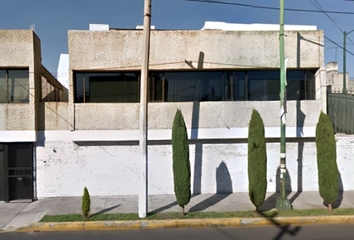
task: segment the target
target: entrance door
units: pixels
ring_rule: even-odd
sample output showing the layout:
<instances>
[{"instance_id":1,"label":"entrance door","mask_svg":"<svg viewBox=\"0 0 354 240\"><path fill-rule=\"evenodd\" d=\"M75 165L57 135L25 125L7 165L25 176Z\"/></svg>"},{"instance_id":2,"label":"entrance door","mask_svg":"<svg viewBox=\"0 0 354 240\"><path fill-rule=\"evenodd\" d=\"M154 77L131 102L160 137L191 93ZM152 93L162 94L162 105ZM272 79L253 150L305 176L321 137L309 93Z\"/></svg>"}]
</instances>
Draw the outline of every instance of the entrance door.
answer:
<instances>
[{"instance_id":1,"label":"entrance door","mask_svg":"<svg viewBox=\"0 0 354 240\"><path fill-rule=\"evenodd\" d=\"M31 143L11 143L7 144L3 144L3 158L4 180L4 198L5 202L16 200L33 200L33 149Z\"/></svg>"}]
</instances>

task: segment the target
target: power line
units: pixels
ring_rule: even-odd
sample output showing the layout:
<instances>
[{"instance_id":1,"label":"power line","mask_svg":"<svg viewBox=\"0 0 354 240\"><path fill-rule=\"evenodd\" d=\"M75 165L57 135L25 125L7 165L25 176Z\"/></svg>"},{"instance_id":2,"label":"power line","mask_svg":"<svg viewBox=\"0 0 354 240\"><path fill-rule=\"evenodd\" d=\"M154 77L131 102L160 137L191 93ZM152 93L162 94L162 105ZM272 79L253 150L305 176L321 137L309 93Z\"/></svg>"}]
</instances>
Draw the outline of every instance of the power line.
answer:
<instances>
[{"instance_id":1,"label":"power line","mask_svg":"<svg viewBox=\"0 0 354 240\"><path fill-rule=\"evenodd\" d=\"M231 5L247 7L263 9L274 10L280 10L280 8L274 7L261 6L257 5L244 4L229 2L220 1L212 0L184 0L187 1L195 2L208 3L220 4ZM322 11L306 9L299 9L285 8L284 10L288 11L307 12L317 13L321 13L325 12L326 13L341 14L345 14L354 15L354 12L350 12L334 11Z\"/></svg>"},{"instance_id":2,"label":"power line","mask_svg":"<svg viewBox=\"0 0 354 240\"><path fill-rule=\"evenodd\" d=\"M324 36L324 38L325 38L340 48L344 50L344 48L343 47L339 45L335 42L328 38L329 37ZM345 51L354 56L354 53L351 52L346 49L345 50Z\"/></svg>"},{"instance_id":3,"label":"power line","mask_svg":"<svg viewBox=\"0 0 354 240\"><path fill-rule=\"evenodd\" d=\"M325 14L332 22L344 35L344 31L335 23L334 19L327 14L322 7L317 1L318 0L314 0L316 3L315 5L314 3L312 0L309 1L314 5L314 6ZM353 43L353 42L348 36L347 38ZM316 5L317 4L319 6L316 6Z\"/></svg>"}]
</instances>

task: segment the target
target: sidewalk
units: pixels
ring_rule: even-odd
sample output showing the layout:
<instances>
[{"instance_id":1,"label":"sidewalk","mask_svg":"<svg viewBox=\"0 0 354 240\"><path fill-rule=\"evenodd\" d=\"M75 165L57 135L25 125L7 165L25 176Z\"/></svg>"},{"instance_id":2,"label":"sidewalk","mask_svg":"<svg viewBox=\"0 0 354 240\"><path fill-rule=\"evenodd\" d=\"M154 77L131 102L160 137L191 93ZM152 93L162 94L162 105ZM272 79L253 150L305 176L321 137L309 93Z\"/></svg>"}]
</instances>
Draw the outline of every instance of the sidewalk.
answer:
<instances>
[{"instance_id":1,"label":"sidewalk","mask_svg":"<svg viewBox=\"0 0 354 240\"><path fill-rule=\"evenodd\" d=\"M0 203L0 230L6 230L28 226L38 222L45 215L81 214L81 197L64 197L60 198L52 198L39 200L31 203L15 202L17 203ZM235 193L231 194L204 194L192 196L190 203L186 207L187 212L193 212L197 211L212 212L241 211L254 210L254 207L250 201L247 193ZM95 196L91 198L91 214L100 213L138 213L138 196L97 197ZM318 192L303 192L301 193L292 193L287 197L292 203L294 209L308 209L325 208L323 201ZM149 212L180 212L181 210L177 204L174 195L151 195L149 198ZM354 191L348 191L339 194L337 200L333 205L340 208L354 208ZM267 193L265 204L262 205L261 210L269 210L275 207L275 202L278 194Z\"/></svg>"}]
</instances>

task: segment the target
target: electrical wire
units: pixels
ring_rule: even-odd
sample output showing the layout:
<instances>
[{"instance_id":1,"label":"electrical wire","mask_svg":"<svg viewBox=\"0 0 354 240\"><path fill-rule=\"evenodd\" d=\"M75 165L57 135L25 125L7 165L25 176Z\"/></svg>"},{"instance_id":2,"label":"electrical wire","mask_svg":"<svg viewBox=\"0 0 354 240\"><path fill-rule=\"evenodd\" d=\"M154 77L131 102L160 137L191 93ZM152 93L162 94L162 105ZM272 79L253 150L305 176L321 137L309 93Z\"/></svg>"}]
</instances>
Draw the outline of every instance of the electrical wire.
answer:
<instances>
[{"instance_id":1,"label":"electrical wire","mask_svg":"<svg viewBox=\"0 0 354 240\"><path fill-rule=\"evenodd\" d=\"M255 8L273 10L280 10L280 8L275 7L271 7L255 5L245 4L229 2L220 1L212 0L184 0L187 1L205 3L222 4L229 5L233 5L238 6ZM288 11L306 12L317 13L323 13L323 11L314 10L306 9L300 9L286 8L283 10ZM325 11L325 13L341 14L345 14L354 15L354 12L350 12L334 11Z\"/></svg>"}]
</instances>

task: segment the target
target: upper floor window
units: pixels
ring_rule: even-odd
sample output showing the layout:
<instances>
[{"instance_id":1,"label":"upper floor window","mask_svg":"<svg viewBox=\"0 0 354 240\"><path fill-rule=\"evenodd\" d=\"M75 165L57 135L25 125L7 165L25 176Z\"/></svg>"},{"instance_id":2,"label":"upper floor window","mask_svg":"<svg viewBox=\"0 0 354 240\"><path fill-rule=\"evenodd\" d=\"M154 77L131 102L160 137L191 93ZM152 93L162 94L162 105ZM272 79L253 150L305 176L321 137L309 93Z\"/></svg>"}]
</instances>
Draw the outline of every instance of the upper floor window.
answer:
<instances>
[{"instance_id":1,"label":"upper floor window","mask_svg":"<svg viewBox=\"0 0 354 240\"><path fill-rule=\"evenodd\" d=\"M0 69L0 103L29 103L29 69Z\"/></svg>"},{"instance_id":2,"label":"upper floor window","mask_svg":"<svg viewBox=\"0 0 354 240\"><path fill-rule=\"evenodd\" d=\"M75 102L78 103L89 103L87 102L99 103L103 102L107 103L124 102L139 102L139 72L116 72L112 73L108 72L104 72L100 73L75 73Z\"/></svg>"},{"instance_id":3,"label":"upper floor window","mask_svg":"<svg viewBox=\"0 0 354 240\"><path fill-rule=\"evenodd\" d=\"M240 71L226 70L224 71L153 71L149 72L148 92L148 98L150 102L177 102L200 101L268 101L279 100L280 86L280 70L247 70ZM140 72L116 72L94 73L85 73L77 72L75 75L75 103L92 102L139 102L139 93L140 87L139 82L140 76ZM308 100L315 99L315 74L316 70L291 70L287 69L287 100Z\"/></svg>"}]
</instances>

